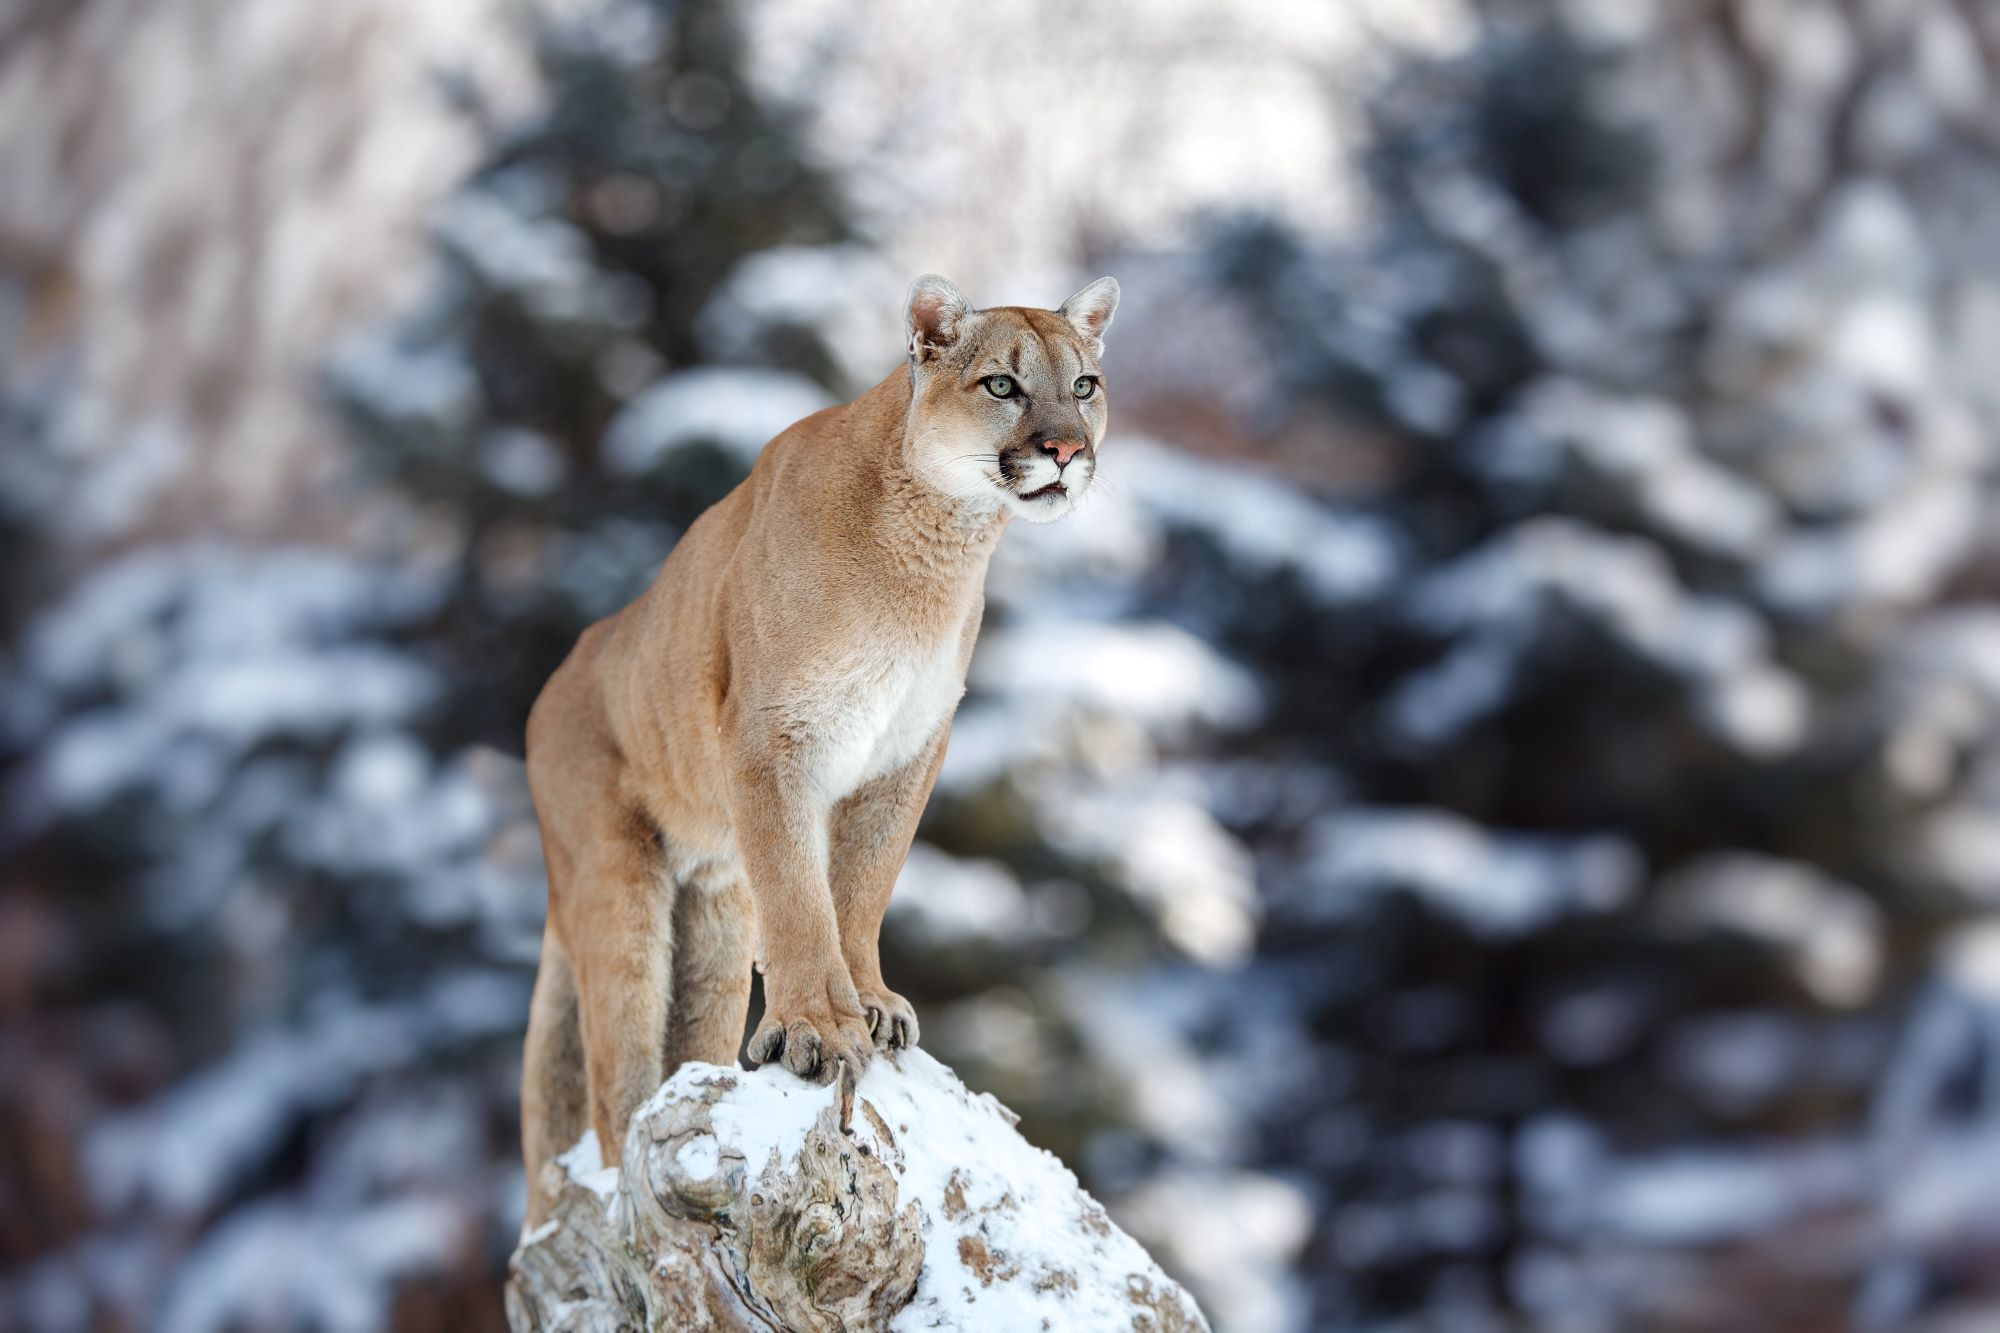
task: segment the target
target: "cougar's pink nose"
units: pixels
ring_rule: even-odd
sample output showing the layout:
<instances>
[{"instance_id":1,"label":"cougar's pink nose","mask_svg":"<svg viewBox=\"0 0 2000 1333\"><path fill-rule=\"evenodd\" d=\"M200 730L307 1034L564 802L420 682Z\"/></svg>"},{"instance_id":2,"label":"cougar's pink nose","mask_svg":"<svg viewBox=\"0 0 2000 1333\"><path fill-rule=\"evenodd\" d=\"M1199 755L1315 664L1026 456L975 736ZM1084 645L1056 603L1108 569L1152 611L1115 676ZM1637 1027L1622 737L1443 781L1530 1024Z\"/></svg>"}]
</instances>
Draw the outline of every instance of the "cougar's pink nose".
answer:
<instances>
[{"instance_id":1,"label":"cougar's pink nose","mask_svg":"<svg viewBox=\"0 0 2000 1333\"><path fill-rule=\"evenodd\" d=\"M1071 457L1084 447L1080 441L1051 440L1042 442L1041 448L1055 456L1059 468L1066 466Z\"/></svg>"}]
</instances>

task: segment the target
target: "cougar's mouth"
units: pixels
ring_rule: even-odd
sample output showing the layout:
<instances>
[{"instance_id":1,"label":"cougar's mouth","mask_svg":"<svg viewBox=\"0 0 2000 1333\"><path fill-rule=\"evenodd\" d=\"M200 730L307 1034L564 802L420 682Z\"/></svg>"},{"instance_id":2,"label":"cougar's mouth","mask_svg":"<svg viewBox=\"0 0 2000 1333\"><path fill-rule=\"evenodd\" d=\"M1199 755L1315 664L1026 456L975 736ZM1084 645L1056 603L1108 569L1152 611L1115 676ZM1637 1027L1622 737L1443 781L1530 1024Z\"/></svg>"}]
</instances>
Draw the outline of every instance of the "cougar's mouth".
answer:
<instances>
[{"instance_id":1,"label":"cougar's mouth","mask_svg":"<svg viewBox=\"0 0 2000 1333\"><path fill-rule=\"evenodd\" d=\"M1060 481L1055 481L1033 491L1022 494L1021 499L1028 501L1066 497L1068 488Z\"/></svg>"}]
</instances>

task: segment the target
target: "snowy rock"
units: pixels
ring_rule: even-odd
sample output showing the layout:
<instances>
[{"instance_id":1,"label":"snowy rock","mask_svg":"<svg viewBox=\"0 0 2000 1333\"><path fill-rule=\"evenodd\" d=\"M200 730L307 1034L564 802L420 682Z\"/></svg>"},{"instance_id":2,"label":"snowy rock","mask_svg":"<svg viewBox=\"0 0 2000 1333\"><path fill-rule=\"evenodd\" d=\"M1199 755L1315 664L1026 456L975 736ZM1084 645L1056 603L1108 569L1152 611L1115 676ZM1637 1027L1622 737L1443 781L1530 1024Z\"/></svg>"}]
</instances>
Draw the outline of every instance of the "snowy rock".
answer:
<instances>
[{"instance_id":1,"label":"snowy rock","mask_svg":"<svg viewBox=\"0 0 2000 1333\"><path fill-rule=\"evenodd\" d=\"M774 1068L749 1072L698 1063L682 1067L634 1117L614 1184L597 1164L594 1139L582 1142L549 1170L563 1172L562 1194L551 1221L521 1239L506 1297L514 1330L729 1329L750 1326L812 1331L862 1328L995 1330L1073 1328L1177 1333L1208 1328L1190 1299L1122 1232L1058 1161L1017 1135L1012 1114L989 1096L974 1096L940 1063L915 1050L821 1089Z\"/></svg>"}]
</instances>

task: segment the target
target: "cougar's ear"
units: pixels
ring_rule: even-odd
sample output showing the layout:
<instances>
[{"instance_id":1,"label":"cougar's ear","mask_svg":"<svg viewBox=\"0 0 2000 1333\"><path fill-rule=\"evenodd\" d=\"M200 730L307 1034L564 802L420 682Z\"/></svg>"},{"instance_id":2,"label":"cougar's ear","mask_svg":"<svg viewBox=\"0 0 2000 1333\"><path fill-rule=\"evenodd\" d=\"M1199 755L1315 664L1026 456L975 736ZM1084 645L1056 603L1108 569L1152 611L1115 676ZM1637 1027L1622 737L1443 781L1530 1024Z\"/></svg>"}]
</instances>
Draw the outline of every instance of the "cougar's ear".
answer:
<instances>
[{"instance_id":1,"label":"cougar's ear","mask_svg":"<svg viewBox=\"0 0 2000 1333\"><path fill-rule=\"evenodd\" d=\"M935 274L926 274L916 279L909 289L906 313L906 329L909 353L914 361L922 362L955 341L967 316L972 313L971 304L963 292L947 279Z\"/></svg>"},{"instance_id":2,"label":"cougar's ear","mask_svg":"<svg viewBox=\"0 0 2000 1333\"><path fill-rule=\"evenodd\" d=\"M1105 276L1087 285L1063 303L1059 311L1089 344L1094 352L1101 350L1103 337L1111 322L1120 297L1120 286L1114 278Z\"/></svg>"}]
</instances>

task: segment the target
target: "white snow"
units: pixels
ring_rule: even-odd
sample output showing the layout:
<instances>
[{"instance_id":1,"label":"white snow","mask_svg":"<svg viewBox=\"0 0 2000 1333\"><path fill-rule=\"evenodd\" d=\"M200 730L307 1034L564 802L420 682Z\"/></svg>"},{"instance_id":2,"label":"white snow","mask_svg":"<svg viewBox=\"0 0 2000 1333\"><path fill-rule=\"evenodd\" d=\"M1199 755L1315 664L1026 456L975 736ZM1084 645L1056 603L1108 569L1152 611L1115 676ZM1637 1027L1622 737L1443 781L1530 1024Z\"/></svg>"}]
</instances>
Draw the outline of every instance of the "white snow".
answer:
<instances>
[{"instance_id":1,"label":"white snow","mask_svg":"<svg viewBox=\"0 0 2000 1333\"><path fill-rule=\"evenodd\" d=\"M1409 599L1407 615L1419 626L1460 642L1439 664L1406 678L1389 700L1390 718L1412 740L1444 739L1504 703L1513 687L1520 659L1540 637L1543 616L1554 605L1589 619L1626 650L1683 679L1696 697L1697 712L1719 739L1752 756L1782 754L1804 739L1810 719L1804 685L1771 658L1770 633L1764 623L1738 602L1684 591L1660 548L1650 543L1604 532L1569 517L1541 516L1510 528L1482 547L1420 580Z\"/></svg>"},{"instance_id":2,"label":"white snow","mask_svg":"<svg viewBox=\"0 0 2000 1333\"><path fill-rule=\"evenodd\" d=\"M859 1081L850 1131L856 1141L899 1166L899 1202L916 1201L924 1217L925 1255L915 1299L890 1324L895 1331L1130 1328L1135 1313L1127 1292L1142 1285L1170 1291L1170 1283L1138 1243L1114 1227L1061 1161L1021 1139L1004 1108L990 1096L972 1094L949 1070L919 1049L876 1058ZM771 1066L751 1072L693 1064L680 1069L638 1113L639 1118L724 1076L735 1084L712 1103L712 1133L679 1148L681 1165L703 1167L739 1153L754 1173L775 1155L782 1168L799 1152L808 1131L836 1093ZM1287 1223L1259 1245L1285 1247L1295 1227ZM895 1142L887 1143L863 1105L872 1108ZM595 1162L578 1147L572 1170Z\"/></svg>"},{"instance_id":3,"label":"white snow","mask_svg":"<svg viewBox=\"0 0 2000 1333\"><path fill-rule=\"evenodd\" d=\"M1052 990L1103 1079L1135 1127L1181 1162L1217 1169L1242 1161L1252 1142L1258 1117L1287 1096L1325 1097L1331 1084L1311 1059L1298 1059L1301 1037L1295 1028L1290 994L1269 979L1183 963L1134 972L1078 967L1056 977ZM1218 1047L1212 1036L1220 1029L1230 1037ZM1256 1023L1242 1021L1248 1011L1260 1016Z\"/></svg>"},{"instance_id":4,"label":"white snow","mask_svg":"<svg viewBox=\"0 0 2000 1333\"><path fill-rule=\"evenodd\" d=\"M1654 906L1668 930L1727 929L1763 940L1786 953L1800 981L1825 1003L1844 1006L1860 1005L1873 997L1883 963L1884 927L1878 907L1858 889L1838 882L1810 865L1748 852L1715 852L1704 856L1669 875L1658 888Z\"/></svg>"},{"instance_id":5,"label":"white snow","mask_svg":"<svg viewBox=\"0 0 2000 1333\"><path fill-rule=\"evenodd\" d=\"M989 695L1005 698L1030 713L1078 709L1129 719L1154 732L1176 736L1195 726L1236 729L1255 719L1261 707L1260 690L1251 674L1187 631L1165 623L1106 624L1082 621L1032 621L988 630L979 641L970 674L971 682Z\"/></svg>"},{"instance_id":6,"label":"white snow","mask_svg":"<svg viewBox=\"0 0 2000 1333\"><path fill-rule=\"evenodd\" d=\"M557 1157L556 1161L571 1178L595 1194L608 1210L615 1202L619 1183L618 1167L604 1165L595 1128L585 1130L576 1143Z\"/></svg>"},{"instance_id":7,"label":"white snow","mask_svg":"<svg viewBox=\"0 0 2000 1333\"><path fill-rule=\"evenodd\" d=\"M1436 910L1489 937L1503 938L1525 932L1565 914L1609 911L1627 903L1635 894L1642 868L1637 852L1624 840L1608 835L1569 838L1529 833L1496 833L1450 812L1435 809L1350 807L1322 817L1310 826L1300 861L1295 910L1310 920L1336 921L1359 909L1369 897L1400 890L1413 892Z\"/></svg>"},{"instance_id":8,"label":"white snow","mask_svg":"<svg viewBox=\"0 0 2000 1333\"><path fill-rule=\"evenodd\" d=\"M438 977L430 989L399 1004L363 1005L349 999L323 999L310 1020L296 1028L249 1034L237 1042L232 1054L185 1078L154 1098L92 1124L83 1139L82 1160L92 1197L110 1214L152 1209L173 1216L199 1215L268 1164L303 1117L337 1102L373 1075L419 1066L425 1053L476 1036L489 1037L514 1030L527 998L519 975L453 972Z\"/></svg>"},{"instance_id":9,"label":"white snow","mask_svg":"<svg viewBox=\"0 0 2000 1333\"><path fill-rule=\"evenodd\" d=\"M792 424L833 403L824 390L803 375L751 367L705 367L670 373L629 403L609 425L600 448L611 471L628 477L647 472L676 451L694 444L713 444L747 469L768 441Z\"/></svg>"},{"instance_id":10,"label":"white snow","mask_svg":"<svg viewBox=\"0 0 2000 1333\"><path fill-rule=\"evenodd\" d=\"M1809 1144L1803 1147L1768 1145L1752 1148L1677 1151L1614 1167L1577 1198L1579 1230L1601 1228L1619 1236L1669 1244L1713 1242L1768 1231L1786 1219L1810 1210L1853 1201L1861 1189L1861 1172L1855 1154L1842 1146Z\"/></svg>"},{"instance_id":11,"label":"white snow","mask_svg":"<svg viewBox=\"0 0 2000 1333\"><path fill-rule=\"evenodd\" d=\"M1825 616L1839 608L1851 613L1861 604L1911 605L1932 594L1960 564L1980 534L1985 510L1963 476L1946 475L1889 503L1882 503L1858 523L1805 529L1783 542L1762 574L1762 593L1779 607L1798 615Z\"/></svg>"},{"instance_id":12,"label":"white snow","mask_svg":"<svg viewBox=\"0 0 2000 1333\"><path fill-rule=\"evenodd\" d=\"M452 194L439 209L438 240L461 262L475 270L489 287L511 294L545 321L584 317L601 284L591 256L589 240L581 230L553 216L537 216L489 189L468 189Z\"/></svg>"},{"instance_id":13,"label":"white snow","mask_svg":"<svg viewBox=\"0 0 2000 1333\"><path fill-rule=\"evenodd\" d=\"M186 765L166 758L212 748L219 766L276 737L319 739L358 725L398 723L409 719L434 696L435 675L414 659L367 636L414 611L433 595L429 581L328 552L300 548L253 551L215 542L154 549L107 563L29 627L9 713L25 721L43 717L63 696L107 693L117 700L80 714L38 757L44 805L87 809L134 785L187 775Z\"/></svg>"},{"instance_id":14,"label":"white snow","mask_svg":"<svg viewBox=\"0 0 2000 1333\"><path fill-rule=\"evenodd\" d=\"M367 403L372 412L398 425L452 432L473 422L478 406L479 385L474 371L456 349L412 347L372 332L347 338L331 354L331 370L345 392Z\"/></svg>"},{"instance_id":15,"label":"white snow","mask_svg":"<svg viewBox=\"0 0 2000 1333\"><path fill-rule=\"evenodd\" d=\"M893 268L876 249L860 245L840 244L821 246L779 246L749 254L728 273L698 317L695 328L710 359L725 364L755 364L769 357L768 336L785 328L813 329L839 363L840 378L854 392L873 384L888 368L879 352L902 344L901 300L911 275Z\"/></svg>"},{"instance_id":16,"label":"white snow","mask_svg":"<svg viewBox=\"0 0 2000 1333\"><path fill-rule=\"evenodd\" d=\"M697 1135L684 1142L676 1152L676 1160L681 1169L693 1180L706 1180L712 1178L720 1166L720 1151L716 1140L710 1135Z\"/></svg>"},{"instance_id":17,"label":"white snow","mask_svg":"<svg viewBox=\"0 0 2000 1333\"><path fill-rule=\"evenodd\" d=\"M1616 1239L1668 1246L1710 1244L1764 1232L1786 1220L1814 1210L1858 1201L1867 1185L1861 1154L1851 1144L1809 1140L1802 1142L1747 1141L1725 1146L1691 1146L1622 1158L1611 1153L1594 1129L1572 1118L1552 1113L1528 1122L1516 1140L1517 1163L1525 1189L1524 1208L1542 1234L1574 1241Z\"/></svg>"},{"instance_id":18,"label":"white snow","mask_svg":"<svg viewBox=\"0 0 2000 1333\"><path fill-rule=\"evenodd\" d=\"M1018 942L1034 930L1029 901L1017 878L999 861L955 858L922 841L914 842L902 868L888 908L888 919L896 930L907 931L924 942L935 945L969 941L1002 946Z\"/></svg>"},{"instance_id":19,"label":"white snow","mask_svg":"<svg viewBox=\"0 0 2000 1333\"><path fill-rule=\"evenodd\" d=\"M1285 571L1295 574L1313 597L1330 606L1346 604L1381 591L1399 570L1401 556L1391 528L1377 518L1330 509L1289 488L1280 479L1256 467L1207 459L1141 438L1121 438L1105 448L1104 475L1128 502L1150 509L1167 528L1198 533L1212 541L1247 579Z\"/></svg>"},{"instance_id":20,"label":"white snow","mask_svg":"<svg viewBox=\"0 0 2000 1333\"><path fill-rule=\"evenodd\" d=\"M1241 964L1252 950L1261 909L1252 854L1178 783L1170 779L1163 782L1132 781L1091 787L1065 786L1040 790L1034 795L1049 842L1072 855L1096 863L1138 903L1155 916L1165 937L1185 955L1218 967Z\"/></svg>"},{"instance_id":21,"label":"white snow","mask_svg":"<svg viewBox=\"0 0 2000 1333\"><path fill-rule=\"evenodd\" d=\"M1506 467L1544 473L1566 454L1625 491L1662 530L1695 547L1737 557L1753 557L1776 533L1781 515L1769 497L1745 478L1708 460L1700 450L1693 423L1682 409L1666 399L1612 395L1571 380L1550 377L1525 390L1517 414L1493 440Z\"/></svg>"},{"instance_id":22,"label":"white snow","mask_svg":"<svg viewBox=\"0 0 2000 1333\"><path fill-rule=\"evenodd\" d=\"M1116 1207L1117 1218L1150 1241L1206 1294L1217 1319L1232 1333L1290 1333L1308 1326L1308 1289L1296 1267L1314 1226L1314 1200L1301 1186L1262 1172L1209 1168L1170 1168L1160 1171Z\"/></svg>"},{"instance_id":23,"label":"white snow","mask_svg":"<svg viewBox=\"0 0 2000 1333\"><path fill-rule=\"evenodd\" d=\"M240 1206L209 1231L177 1268L154 1310L160 1333L208 1333L215 1329L253 1326L315 1328L330 1333L373 1333L389 1325L392 1300L399 1286L413 1275L446 1270L453 1255L472 1238L468 1219L447 1203L418 1195L347 1209L330 1209L310 1201L255 1203Z\"/></svg>"},{"instance_id":24,"label":"white snow","mask_svg":"<svg viewBox=\"0 0 2000 1333\"><path fill-rule=\"evenodd\" d=\"M491 431L481 441L481 469L490 482L523 497L541 497L551 495L568 478L569 466L557 443L542 433L518 427L506 427Z\"/></svg>"}]
</instances>

